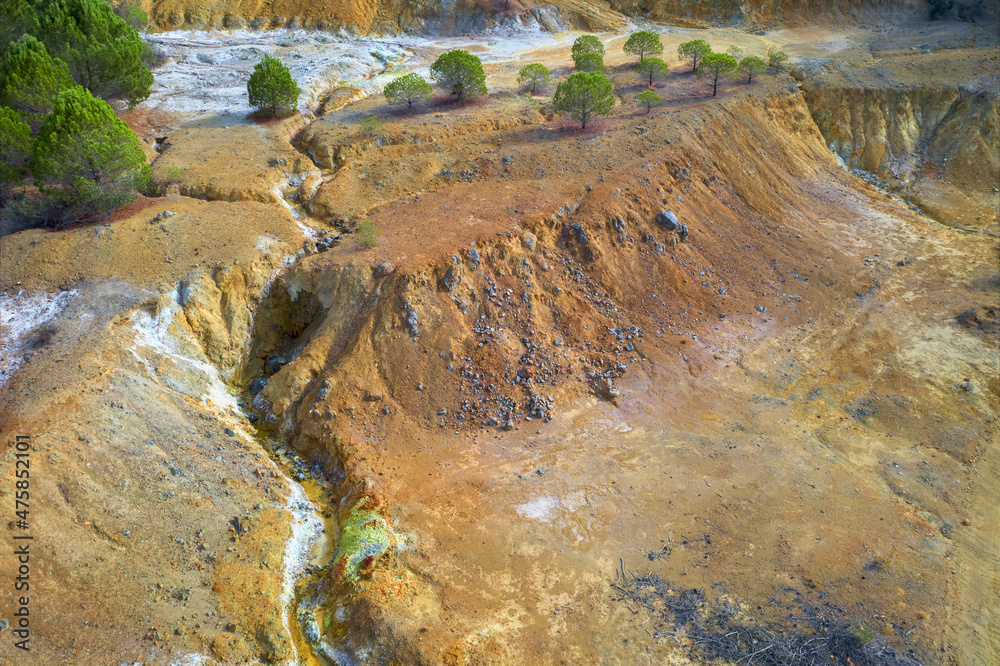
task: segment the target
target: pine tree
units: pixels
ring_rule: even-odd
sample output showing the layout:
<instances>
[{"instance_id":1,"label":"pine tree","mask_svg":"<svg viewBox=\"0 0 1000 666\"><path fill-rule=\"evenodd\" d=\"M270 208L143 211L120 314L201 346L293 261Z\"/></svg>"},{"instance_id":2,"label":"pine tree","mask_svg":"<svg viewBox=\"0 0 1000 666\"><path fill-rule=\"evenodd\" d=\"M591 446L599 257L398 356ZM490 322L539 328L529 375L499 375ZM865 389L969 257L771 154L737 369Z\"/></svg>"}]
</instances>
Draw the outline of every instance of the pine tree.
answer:
<instances>
[{"instance_id":1,"label":"pine tree","mask_svg":"<svg viewBox=\"0 0 1000 666\"><path fill-rule=\"evenodd\" d=\"M592 73L578 72L570 75L567 81L559 84L553 98L553 106L556 111L569 114L573 118L580 121L585 130L587 121L597 115L609 115L614 105L613 84L603 73L597 72Z\"/></svg>"},{"instance_id":2,"label":"pine tree","mask_svg":"<svg viewBox=\"0 0 1000 666\"><path fill-rule=\"evenodd\" d=\"M638 92L636 99L639 104L645 107L646 111L646 114L648 114L652 106L662 103L662 99L655 91L647 91Z\"/></svg>"},{"instance_id":3,"label":"pine tree","mask_svg":"<svg viewBox=\"0 0 1000 666\"><path fill-rule=\"evenodd\" d=\"M420 99L427 100L431 98L433 93L432 89L423 77L415 73L411 73L398 77L385 86L383 93L389 103L406 102L411 110L413 102Z\"/></svg>"},{"instance_id":4,"label":"pine tree","mask_svg":"<svg viewBox=\"0 0 1000 666\"><path fill-rule=\"evenodd\" d=\"M252 107L263 110L273 115L284 109L293 110L297 108L299 93L299 89L288 68L278 59L265 54L262 61L257 64L247 84L249 102Z\"/></svg>"},{"instance_id":5,"label":"pine tree","mask_svg":"<svg viewBox=\"0 0 1000 666\"><path fill-rule=\"evenodd\" d=\"M123 99L132 107L149 97L153 77L143 61L147 48L136 30L115 14L110 5L103 0L40 0L39 21L39 37L53 57L63 60L69 67L70 74L76 82L101 99Z\"/></svg>"},{"instance_id":6,"label":"pine tree","mask_svg":"<svg viewBox=\"0 0 1000 666\"><path fill-rule=\"evenodd\" d=\"M467 97L473 98L487 94L485 75L480 59L476 56L464 50L453 50L439 56L430 68L431 78L461 100Z\"/></svg>"},{"instance_id":7,"label":"pine tree","mask_svg":"<svg viewBox=\"0 0 1000 666\"><path fill-rule=\"evenodd\" d=\"M50 57L44 45L34 37L26 34L8 47L0 67L0 104L15 110L35 133L41 125L44 117L51 109L53 102L60 92L75 86L65 62Z\"/></svg>"},{"instance_id":8,"label":"pine tree","mask_svg":"<svg viewBox=\"0 0 1000 666\"><path fill-rule=\"evenodd\" d=\"M648 75L648 85L652 87L654 77L663 77L668 73L669 67L661 58L648 57L642 59L637 66L637 71L644 76Z\"/></svg>"},{"instance_id":9,"label":"pine tree","mask_svg":"<svg viewBox=\"0 0 1000 666\"><path fill-rule=\"evenodd\" d=\"M739 73L748 75L747 84L751 83L753 74L756 73L762 73L766 71L766 65L762 59L756 56L746 56L739 63Z\"/></svg>"},{"instance_id":10,"label":"pine tree","mask_svg":"<svg viewBox=\"0 0 1000 666\"><path fill-rule=\"evenodd\" d=\"M659 56L662 54L664 48L659 36L657 33L649 31L640 31L632 33L624 45L623 50L625 53L637 55L641 61L645 58Z\"/></svg>"},{"instance_id":11,"label":"pine tree","mask_svg":"<svg viewBox=\"0 0 1000 666\"><path fill-rule=\"evenodd\" d=\"M696 72L700 61L706 56L712 53L710 45L704 40L693 40L679 45L678 50L678 55L679 59L692 58L692 72Z\"/></svg>"},{"instance_id":12,"label":"pine tree","mask_svg":"<svg viewBox=\"0 0 1000 666\"><path fill-rule=\"evenodd\" d=\"M603 55L594 52L583 53L576 57L575 61L576 69L581 72L603 72L604 68Z\"/></svg>"},{"instance_id":13,"label":"pine tree","mask_svg":"<svg viewBox=\"0 0 1000 666\"><path fill-rule=\"evenodd\" d=\"M24 122L16 111L7 107L0 107L0 206L8 198L11 186L22 180L22 173L25 169L31 150L31 131L29 126Z\"/></svg>"},{"instance_id":14,"label":"pine tree","mask_svg":"<svg viewBox=\"0 0 1000 666\"><path fill-rule=\"evenodd\" d=\"M543 88L551 82L552 77L550 71L543 65L539 63L532 63L525 66L519 71L518 82L519 85L528 85L532 94L534 94L538 88Z\"/></svg>"},{"instance_id":15,"label":"pine tree","mask_svg":"<svg viewBox=\"0 0 1000 666\"><path fill-rule=\"evenodd\" d=\"M730 55L726 53L711 53L703 58L697 72L698 77L706 77L712 79L713 83L713 96L716 96L718 83L721 77L725 75L732 75L737 71L738 65L737 61Z\"/></svg>"},{"instance_id":16,"label":"pine tree","mask_svg":"<svg viewBox=\"0 0 1000 666\"><path fill-rule=\"evenodd\" d=\"M37 29L37 21L35 9L31 3L26 0L1 0L0 5L0 53L4 52L11 43L18 40L21 36Z\"/></svg>"},{"instance_id":17,"label":"pine tree","mask_svg":"<svg viewBox=\"0 0 1000 666\"><path fill-rule=\"evenodd\" d=\"M572 47L572 57L575 61L582 55L589 53L595 53L603 57L605 50L603 45L597 37L593 35L583 35L576 39Z\"/></svg>"},{"instance_id":18,"label":"pine tree","mask_svg":"<svg viewBox=\"0 0 1000 666\"><path fill-rule=\"evenodd\" d=\"M31 172L40 188L62 206L65 220L79 219L94 214L107 214L134 198L133 190L144 187L148 182L150 169L134 132L118 118L108 104L80 86L60 93L54 102L52 111L45 119L33 144L31 163Z\"/></svg>"}]
</instances>

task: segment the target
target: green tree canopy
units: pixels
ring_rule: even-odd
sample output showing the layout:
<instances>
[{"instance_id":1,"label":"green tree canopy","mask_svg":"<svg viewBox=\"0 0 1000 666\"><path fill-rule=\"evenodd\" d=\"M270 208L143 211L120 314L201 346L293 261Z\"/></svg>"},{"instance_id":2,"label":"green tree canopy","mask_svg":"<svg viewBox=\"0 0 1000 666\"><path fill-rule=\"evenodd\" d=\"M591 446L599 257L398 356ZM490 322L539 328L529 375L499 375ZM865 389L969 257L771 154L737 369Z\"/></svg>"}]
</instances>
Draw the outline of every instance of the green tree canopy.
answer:
<instances>
[{"instance_id":1,"label":"green tree canopy","mask_svg":"<svg viewBox=\"0 0 1000 666\"><path fill-rule=\"evenodd\" d=\"M543 88L551 82L552 77L550 71L543 65L539 63L531 63L522 68L519 73L518 84L529 86L533 95L538 88Z\"/></svg>"},{"instance_id":2,"label":"green tree canopy","mask_svg":"<svg viewBox=\"0 0 1000 666\"><path fill-rule=\"evenodd\" d=\"M708 78L713 81L713 96L716 96L717 92L718 81L722 76L733 75L737 70L738 65L736 60L730 55L726 53L711 53L703 58L701 64L697 70L698 76Z\"/></svg>"},{"instance_id":3,"label":"green tree canopy","mask_svg":"<svg viewBox=\"0 0 1000 666\"><path fill-rule=\"evenodd\" d=\"M661 78L667 74L669 70L668 66L662 59L653 57L642 58L637 67L637 71L644 76L648 76L648 85L653 86L654 77L659 77Z\"/></svg>"},{"instance_id":4,"label":"green tree canopy","mask_svg":"<svg viewBox=\"0 0 1000 666\"><path fill-rule=\"evenodd\" d=\"M52 111L45 119L33 144L31 170L37 184L63 206L67 217L81 217L92 213L107 214L134 198L133 190L143 187L148 183L150 169L134 132L118 118L108 104L80 86L61 92L54 102Z\"/></svg>"},{"instance_id":5,"label":"green tree canopy","mask_svg":"<svg viewBox=\"0 0 1000 666\"><path fill-rule=\"evenodd\" d=\"M429 100L433 94L432 89L425 79L416 73L409 73L395 79L385 86L383 93L389 103L399 103L406 102L411 110L413 102L419 100Z\"/></svg>"},{"instance_id":6,"label":"green tree canopy","mask_svg":"<svg viewBox=\"0 0 1000 666\"><path fill-rule=\"evenodd\" d=\"M604 67L603 56L597 53L583 53L575 59L576 70L583 72L604 72Z\"/></svg>"},{"instance_id":7,"label":"green tree canopy","mask_svg":"<svg viewBox=\"0 0 1000 666\"><path fill-rule=\"evenodd\" d=\"M638 103L646 108L646 113L648 114L652 106L656 105L662 102L662 98L654 91L643 91L637 94L636 99Z\"/></svg>"},{"instance_id":8,"label":"green tree canopy","mask_svg":"<svg viewBox=\"0 0 1000 666\"><path fill-rule=\"evenodd\" d=\"M464 98L475 98L486 94L485 74L480 59L476 56L464 50L456 49L443 54L432 64L430 71L432 79L460 100Z\"/></svg>"},{"instance_id":9,"label":"green tree canopy","mask_svg":"<svg viewBox=\"0 0 1000 666\"><path fill-rule=\"evenodd\" d=\"M609 115L614 105L613 87L611 82L603 73L597 72L590 73L582 72L577 72L570 75L567 80L559 84L553 98L553 105L556 111L568 114L575 119L581 121L584 130L587 122L596 115Z\"/></svg>"},{"instance_id":10,"label":"green tree canopy","mask_svg":"<svg viewBox=\"0 0 1000 666\"><path fill-rule=\"evenodd\" d=\"M732 56L737 59L741 56L743 52L742 48L735 45L731 45L727 48L726 53Z\"/></svg>"},{"instance_id":11,"label":"green tree canopy","mask_svg":"<svg viewBox=\"0 0 1000 666\"><path fill-rule=\"evenodd\" d=\"M21 118L17 112L10 108L0 106L0 204L7 199L11 186L22 179L21 175L27 165L31 152L31 129Z\"/></svg>"},{"instance_id":12,"label":"green tree canopy","mask_svg":"<svg viewBox=\"0 0 1000 666\"><path fill-rule=\"evenodd\" d=\"M60 92L76 85L70 76L67 65L60 60L51 58L44 45L31 35L26 34L8 47L0 64L0 105L8 107L20 114L22 120L36 133L44 117L51 109L53 102Z\"/></svg>"},{"instance_id":13,"label":"green tree canopy","mask_svg":"<svg viewBox=\"0 0 1000 666\"><path fill-rule=\"evenodd\" d=\"M788 60L788 56L783 52L772 47L767 53L768 59L768 66L777 69L781 69L786 61Z\"/></svg>"},{"instance_id":14,"label":"green tree canopy","mask_svg":"<svg viewBox=\"0 0 1000 666\"><path fill-rule=\"evenodd\" d=\"M694 40L680 44L678 48L678 58L682 60L688 58L692 58L692 72L696 72L700 61L706 56L712 53L710 45L704 40Z\"/></svg>"},{"instance_id":15,"label":"green tree canopy","mask_svg":"<svg viewBox=\"0 0 1000 666\"><path fill-rule=\"evenodd\" d=\"M762 73L766 71L766 65L762 59L756 56L747 56L740 60L739 65L739 70L740 74L747 75L747 81L748 85L752 80L753 73Z\"/></svg>"},{"instance_id":16,"label":"green tree canopy","mask_svg":"<svg viewBox=\"0 0 1000 666\"><path fill-rule=\"evenodd\" d=\"M590 35L583 35L576 39L572 47L572 57L575 63L578 63L578 59L583 55L592 53L600 55L603 59L605 52L604 46L596 36Z\"/></svg>"},{"instance_id":17,"label":"green tree canopy","mask_svg":"<svg viewBox=\"0 0 1000 666\"><path fill-rule=\"evenodd\" d=\"M658 34L650 31L640 31L632 33L624 45L623 49L625 53L635 55L641 60L651 56L660 56L664 49L663 45Z\"/></svg>"},{"instance_id":18,"label":"green tree canopy","mask_svg":"<svg viewBox=\"0 0 1000 666\"><path fill-rule=\"evenodd\" d=\"M19 39L23 34L35 31L38 27L36 13L33 5L26 0L1 0L0 5L0 55L4 52L11 43Z\"/></svg>"},{"instance_id":19,"label":"green tree canopy","mask_svg":"<svg viewBox=\"0 0 1000 666\"><path fill-rule=\"evenodd\" d=\"M293 110L297 108L299 89L288 68L279 59L266 55L256 66L248 81L247 86L250 106L265 111L273 115L285 109Z\"/></svg>"},{"instance_id":20,"label":"green tree canopy","mask_svg":"<svg viewBox=\"0 0 1000 666\"><path fill-rule=\"evenodd\" d=\"M143 61L147 48L136 30L115 14L111 6L105 0L39 0L39 37L53 57L65 61L73 79L101 99L123 99L132 107L149 97L153 77Z\"/></svg>"}]
</instances>

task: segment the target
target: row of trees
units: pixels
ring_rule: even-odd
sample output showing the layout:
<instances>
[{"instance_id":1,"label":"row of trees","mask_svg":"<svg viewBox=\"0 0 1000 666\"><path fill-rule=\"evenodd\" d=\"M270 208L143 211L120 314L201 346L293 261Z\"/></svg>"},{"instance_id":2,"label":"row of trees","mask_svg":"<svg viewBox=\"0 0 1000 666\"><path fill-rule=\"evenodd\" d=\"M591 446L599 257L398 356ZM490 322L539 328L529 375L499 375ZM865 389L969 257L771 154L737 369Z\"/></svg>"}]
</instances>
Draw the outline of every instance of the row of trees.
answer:
<instances>
[{"instance_id":1,"label":"row of trees","mask_svg":"<svg viewBox=\"0 0 1000 666\"><path fill-rule=\"evenodd\" d=\"M148 66L155 58L136 30L104 0L1 0L0 5L0 205L6 214L38 218L37 222L53 226L111 212L123 204L148 183L149 169L135 133L117 116L107 100L119 100L131 107L148 97L153 78ZM30 175L37 190L28 195L23 188Z\"/></svg>"},{"instance_id":2,"label":"row of trees","mask_svg":"<svg viewBox=\"0 0 1000 666\"><path fill-rule=\"evenodd\" d=\"M557 87L553 100L554 108L581 121L583 128L592 116L609 113L614 103L612 84L604 74L605 47L595 35L583 35L575 40L571 53L577 71ZM765 71L767 65L757 56L747 56L736 62L741 50L732 45L726 53L714 53L705 40L694 40L680 45L677 56L682 60L690 58L693 72L712 79L714 97L721 77L737 72L746 75L749 84L754 74ZM464 50L453 50L439 56L430 68L431 79L459 100L474 98L487 94L485 75L480 58ZM285 108L294 108L298 97L298 89L288 69L274 58L266 56L257 66L248 84L250 103L257 108L276 113ZM630 35L623 47L624 52L639 57L636 70L652 87L654 79L665 77L670 68L661 58L664 47L657 32L639 31ZM389 103L406 104L411 111L415 102L430 99L434 93L431 86L420 74L410 73L393 79L382 91ZM534 94L552 82L551 72L541 63L531 63L520 69L518 83ZM648 111L662 100L655 91L642 91L635 98ZM771 65L777 66L786 57L780 52L770 52Z\"/></svg>"},{"instance_id":3,"label":"row of trees","mask_svg":"<svg viewBox=\"0 0 1000 666\"><path fill-rule=\"evenodd\" d=\"M614 106L613 86L604 73L605 47L595 35L583 35L575 40L571 52L576 71L558 85L553 98L553 108L580 121L583 128L594 115L607 115ZM678 58L692 60L692 72L712 80L715 97L720 78L737 72L747 76L747 83L751 82L754 74L765 71L767 66L761 58L750 55L736 61L743 52L733 45L726 53L714 53L708 43L701 39L680 44ZM441 55L430 68L431 78L459 99L474 98L486 94L485 76L480 59L464 50L454 50ZM669 72L669 66L661 58L664 47L657 32L639 31L631 34L623 47L624 52L639 57L635 70L652 86L655 78L661 78ZM384 88L384 95L389 103L406 103L411 110L414 102L430 99L433 91L429 83L415 72L394 79ZM552 73L541 63L530 63L519 71L518 84L529 89L532 95L552 82ZM662 100L655 91L641 91L635 99L648 111ZM777 67L788 57L780 51L769 51L770 65Z\"/></svg>"},{"instance_id":4,"label":"row of trees","mask_svg":"<svg viewBox=\"0 0 1000 666\"><path fill-rule=\"evenodd\" d=\"M768 66L779 69L787 59L787 54L771 48L767 54L768 62L755 55L743 56L743 50L733 44L724 52L713 52L710 45L704 40L694 40L680 45L678 49L678 56L681 60L690 59L692 63L692 72L699 76L711 79L713 84L713 97L717 94L718 83L721 78L727 76L746 76L748 84L752 82L753 75L765 72Z\"/></svg>"}]
</instances>

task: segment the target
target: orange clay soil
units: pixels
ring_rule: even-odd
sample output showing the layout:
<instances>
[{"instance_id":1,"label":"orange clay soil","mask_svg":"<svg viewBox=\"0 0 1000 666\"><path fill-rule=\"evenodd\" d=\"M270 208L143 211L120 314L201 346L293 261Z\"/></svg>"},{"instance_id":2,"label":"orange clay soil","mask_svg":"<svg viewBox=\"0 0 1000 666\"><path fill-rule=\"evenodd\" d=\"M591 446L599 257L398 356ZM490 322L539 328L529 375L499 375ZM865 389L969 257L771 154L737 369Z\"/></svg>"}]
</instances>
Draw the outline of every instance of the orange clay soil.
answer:
<instances>
[{"instance_id":1,"label":"orange clay soil","mask_svg":"<svg viewBox=\"0 0 1000 666\"><path fill-rule=\"evenodd\" d=\"M852 637L830 651L891 649L926 663L990 663L998 658L997 492L997 246L995 238L941 227L839 167L791 78L770 73L753 86L726 82L717 98L678 66L657 88L666 103L646 116L632 100L642 87L623 57L608 55L619 101L609 118L580 127L552 116L547 97L527 99L500 92L460 107L443 98L387 118L384 145L358 136L356 121L382 108L379 100L360 101L315 122L287 145L294 121L258 131L172 133L162 158L184 169L191 195L236 200L204 202L175 193L100 227L22 232L2 239L4 290L76 288L70 306L26 342L23 368L3 387L3 441L31 434L38 534L35 638L39 663L176 663L196 653L218 662L355 660L361 663L697 663L689 633L723 613L745 628L768 622L785 635ZM286 623L281 554L290 532L285 483L261 440L286 435L301 474L324 481L309 497L344 527L339 561L312 574L297 608L316 633ZM305 241L285 206L264 197L291 174L288 197L324 235ZM258 425L223 403L206 368L219 368ZM230 136L248 153L224 173L215 158ZM363 218L380 229L377 248L365 251L352 233ZM667 208L690 230L685 241L653 219ZM514 65L489 71L509 91ZM13 467L8 458L2 498L13 498ZM252 402L244 391L260 376L267 382ZM2 617L13 617L12 599L3 597ZM8 640L0 658L17 659Z\"/></svg>"}]
</instances>

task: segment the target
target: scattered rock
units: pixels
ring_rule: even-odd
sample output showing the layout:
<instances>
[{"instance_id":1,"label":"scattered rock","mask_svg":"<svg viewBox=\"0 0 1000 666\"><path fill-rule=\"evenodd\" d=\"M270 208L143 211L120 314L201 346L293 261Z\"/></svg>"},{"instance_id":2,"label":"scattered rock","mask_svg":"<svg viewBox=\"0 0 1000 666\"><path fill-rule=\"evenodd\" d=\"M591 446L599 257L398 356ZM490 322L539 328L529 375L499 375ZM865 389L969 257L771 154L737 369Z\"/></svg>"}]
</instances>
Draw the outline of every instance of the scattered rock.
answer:
<instances>
[{"instance_id":1,"label":"scattered rock","mask_svg":"<svg viewBox=\"0 0 1000 666\"><path fill-rule=\"evenodd\" d=\"M447 270L442 280L442 283L445 289L450 292L460 283L461 277L456 270L454 266L450 266Z\"/></svg>"},{"instance_id":2,"label":"scattered rock","mask_svg":"<svg viewBox=\"0 0 1000 666\"><path fill-rule=\"evenodd\" d=\"M477 270L480 265L480 254L477 249L473 248L468 251L468 261L469 267L473 270Z\"/></svg>"},{"instance_id":3,"label":"scattered rock","mask_svg":"<svg viewBox=\"0 0 1000 666\"><path fill-rule=\"evenodd\" d=\"M407 313L405 319L408 330L411 337L416 337L419 333L417 314L415 310L411 308Z\"/></svg>"},{"instance_id":4,"label":"scattered rock","mask_svg":"<svg viewBox=\"0 0 1000 666\"><path fill-rule=\"evenodd\" d=\"M170 217L177 215L177 213L169 210L164 210L153 218L149 223L155 223Z\"/></svg>"},{"instance_id":5,"label":"scattered rock","mask_svg":"<svg viewBox=\"0 0 1000 666\"><path fill-rule=\"evenodd\" d=\"M610 377L597 376L593 379L592 384L596 394L600 397L607 400L613 400L621 394L614 386Z\"/></svg>"},{"instance_id":6,"label":"scattered rock","mask_svg":"<svg viewBox=\"0 0 1000 666\"><path fill-rule=\"evenodd\" d=\"M680 229L680 224L675 214L670 211L661 211L655 219L656 223L664 227L669 231L675 231Z\"/></svg>"},{"instance_id":7,"label":"scattered rock","mask_svg":"<svg viewBox=\"0 0 1000 666\"><path fill-rule=\"evenodd\" d=\"M264 388L268 382L268 378L263 376L257 378L252 381L249 388L249 392L251 396L255 396L261 392Z\"/></svg>"},{"instance_id":8,"label":"scattered rock","mask_svg":"<svg viewBox=\"0 0 1000 666\"><path fill-rule=\"evenodd\" d=\"M273 354L267 358L265 365L265 370L271 374L278 372L282 367L288 363L287 359L279 355Z\"/></svg>"}]
</instances>

